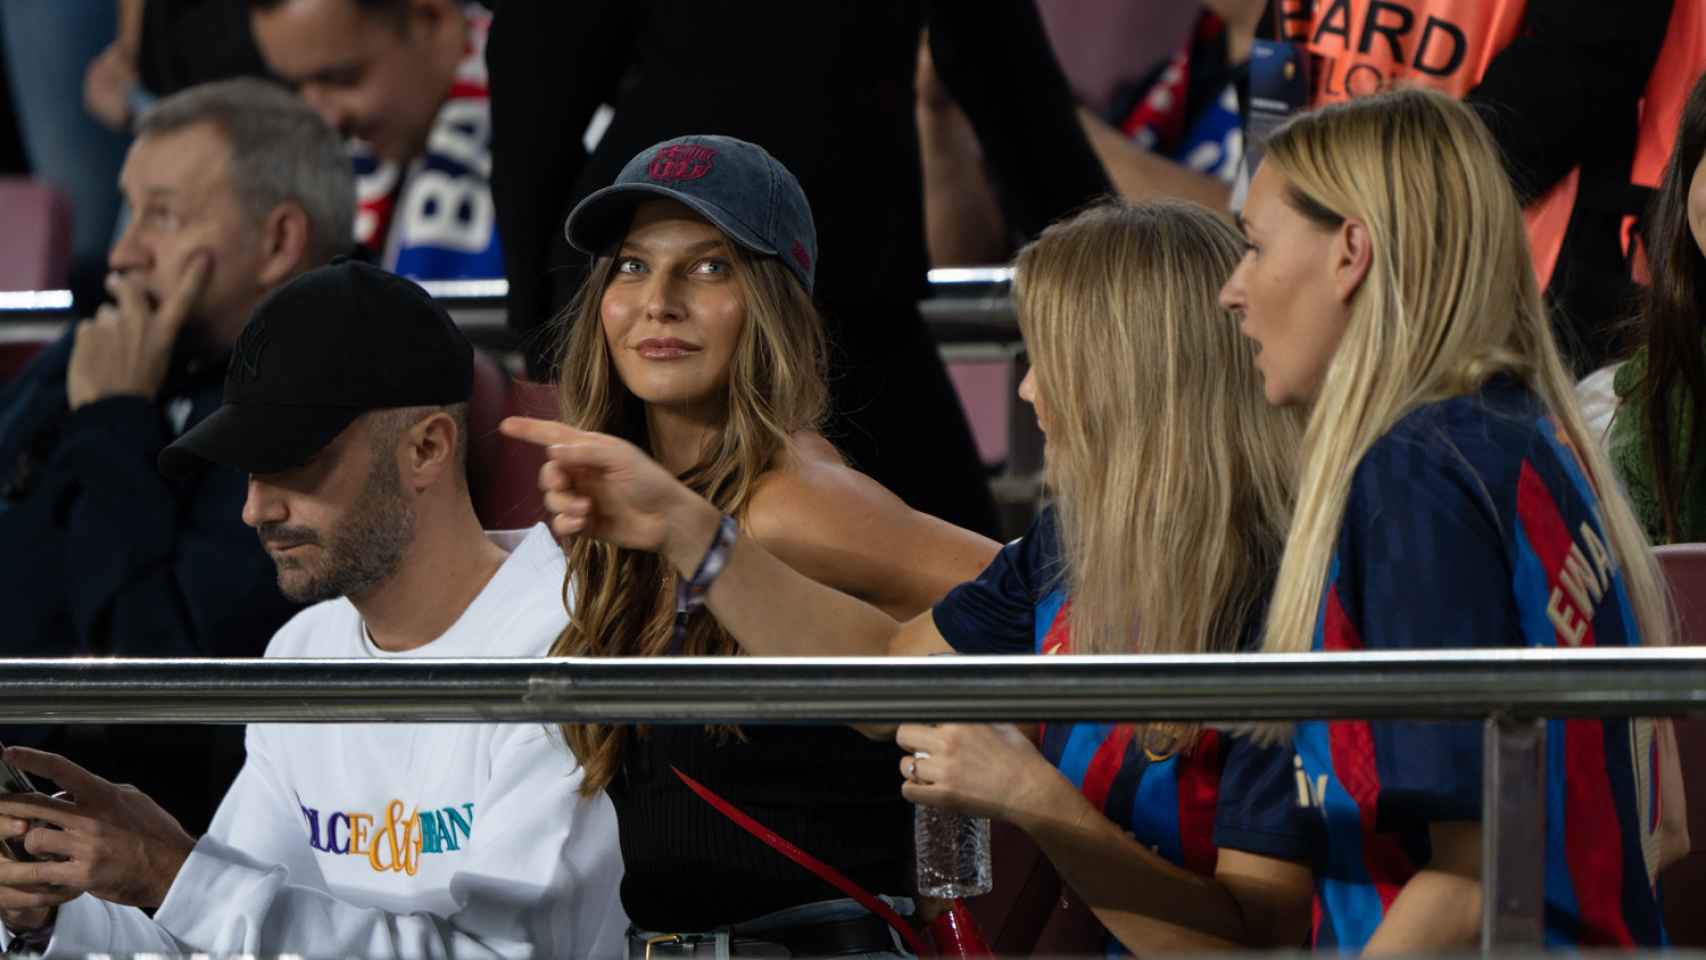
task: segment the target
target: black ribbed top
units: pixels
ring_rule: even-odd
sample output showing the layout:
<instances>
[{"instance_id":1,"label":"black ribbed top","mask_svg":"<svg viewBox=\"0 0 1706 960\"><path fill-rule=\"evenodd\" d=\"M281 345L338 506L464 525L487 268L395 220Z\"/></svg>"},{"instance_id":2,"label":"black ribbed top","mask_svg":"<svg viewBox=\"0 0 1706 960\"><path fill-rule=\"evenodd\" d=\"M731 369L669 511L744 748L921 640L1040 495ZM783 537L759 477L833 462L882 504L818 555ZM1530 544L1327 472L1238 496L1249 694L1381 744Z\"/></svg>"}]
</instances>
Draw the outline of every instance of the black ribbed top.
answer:
<instances>
[{"instance_id":1,"label":"black ribbed top","mask_svg":"<svg viewBox=\"0 0 1706 960\"><path fill-rule=\"evenodd\" d=\"M744 831L686 787L670 769L681 770L772 830L875 894L910 895L914 885L911 848L912 806L900 796L899 749L892 743L877 743L846 727L748 727L744 739L720 739L702 727L661 726L627 741L623 765L607 790L617 810L626 873L620 890L624 907L636 928L668 932L698 931L743 921L799 904L838 898L844 895Z\"/></svg>"}]
</instances>

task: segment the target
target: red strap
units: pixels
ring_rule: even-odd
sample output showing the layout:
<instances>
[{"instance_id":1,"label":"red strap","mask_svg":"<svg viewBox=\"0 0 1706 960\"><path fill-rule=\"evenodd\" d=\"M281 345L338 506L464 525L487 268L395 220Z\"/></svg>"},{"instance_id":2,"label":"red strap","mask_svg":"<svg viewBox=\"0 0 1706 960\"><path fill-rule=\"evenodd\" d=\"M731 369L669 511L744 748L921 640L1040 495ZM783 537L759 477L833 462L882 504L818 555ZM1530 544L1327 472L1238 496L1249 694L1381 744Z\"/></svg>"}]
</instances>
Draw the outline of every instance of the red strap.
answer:
<instances>
[{"instance_id":1,"label":"red strap","mask_svg":"<svg viewBox=\"0 0 1706 960\"><path fill-rule=\"evenodd\" d=\"M914 929L887 904L867 891L832 867L792 844L672 765L672 770L681 781L700 797L741 828L854 900L894 928L918 956L932 955Z\"/></svg>"}]
</instances>

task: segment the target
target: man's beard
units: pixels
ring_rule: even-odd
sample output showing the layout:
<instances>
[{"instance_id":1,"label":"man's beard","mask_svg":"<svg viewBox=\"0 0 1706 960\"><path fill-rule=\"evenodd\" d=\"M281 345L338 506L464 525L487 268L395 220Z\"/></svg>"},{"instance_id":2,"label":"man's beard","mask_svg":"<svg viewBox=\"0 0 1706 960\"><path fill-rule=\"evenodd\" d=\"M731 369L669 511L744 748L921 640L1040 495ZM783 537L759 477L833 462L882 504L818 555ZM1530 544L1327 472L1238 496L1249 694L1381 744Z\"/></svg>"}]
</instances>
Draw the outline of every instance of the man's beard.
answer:
<instances>
[{"instance_id":1,"label":"man's beard","mask_svg":"<svg viewBox=\"0 0 1706 960\"><path fill-rule=\"evenodd\" d=\"M290 600L305 604L345 597L360 597L394 575L415 534L414 505L404 496L396 462L391 457L378 457L364 484L361 494L346 512L341 526L325 540L312 528L265 524L257 531L264 544L315 544L321 546L319 563L311 567L292 556L274 555L280 591Z\"/></svg>"}]
</instances>

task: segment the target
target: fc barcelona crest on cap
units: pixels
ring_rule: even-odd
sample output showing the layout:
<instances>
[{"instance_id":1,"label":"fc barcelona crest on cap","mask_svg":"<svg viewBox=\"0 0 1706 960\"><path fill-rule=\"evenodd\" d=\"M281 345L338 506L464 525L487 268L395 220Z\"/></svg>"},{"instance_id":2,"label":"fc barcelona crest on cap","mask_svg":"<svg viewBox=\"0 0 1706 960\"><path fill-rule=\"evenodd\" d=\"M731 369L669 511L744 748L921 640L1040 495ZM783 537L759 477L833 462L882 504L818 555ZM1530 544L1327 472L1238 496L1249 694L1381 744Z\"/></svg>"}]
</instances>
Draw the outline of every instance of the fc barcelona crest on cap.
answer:
<instances>
[{"instance_id":1,"label":"fc barcelona crest on cap","mask_svg":"<svg viewBox=\"0 0 1706 960\"><path fill-rule=\"evenodd\" d=\"M805 194L796 177L758 144L720 135L689 135L657 143L633 155L612 184L593 192L578 203L565 223L565 236L576 249L595 256L611 256L629 226L636 205L663 197L677 202L710 223L738 245L762 256L773 257L792 273L808 293L812 290L818 251L815 226Z\"/></svg>"},{"instance_id":2,"label":"fc barcelona crest on cap","mask_svg":"<svg viewBox=\"0 0 1706 960\"><path fill-rule=\"evenodd\" d=\"M658 149L648 168L648 177L655 181L676 181L695 180L711 172L717 152L713 147L696 144L674 144Z\"/></svg>"}]
</instances>

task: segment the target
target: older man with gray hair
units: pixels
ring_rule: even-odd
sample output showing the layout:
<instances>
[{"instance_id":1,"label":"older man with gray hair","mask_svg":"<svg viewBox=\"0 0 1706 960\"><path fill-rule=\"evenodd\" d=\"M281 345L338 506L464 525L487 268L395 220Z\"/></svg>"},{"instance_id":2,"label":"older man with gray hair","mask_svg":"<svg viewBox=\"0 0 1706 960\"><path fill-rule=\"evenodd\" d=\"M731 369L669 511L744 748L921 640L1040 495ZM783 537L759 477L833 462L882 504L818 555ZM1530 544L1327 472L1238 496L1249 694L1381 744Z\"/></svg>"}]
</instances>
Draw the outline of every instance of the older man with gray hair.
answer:
<instances>
[{"instance_id":1,"label":"older man with gray hair","mask_svg":"<svg viewBox=\"0 0 1706 960\"><path fill-rule=\"evenodd\" d=\"M225 361L252 309L270 290L349 247L355 203L350 166L339 140L314 111L281 87L248 78L205 85L166 98L141 119L120 179L132 218L109 254L108 302L50 346L0 394L0 607L7 617L0 656L256 656L297 607L279 592L270 558L239 519L247 478L235 469L216 469L183 481L166 481L154 467L160 450L219 406ZM0 728L0 740L57 750L147 790L195 831L204 827L242 758L238 732L215 734L212 728L113 727L107 728Z\"/></svg>"}]
</instances>

